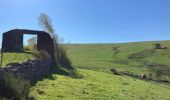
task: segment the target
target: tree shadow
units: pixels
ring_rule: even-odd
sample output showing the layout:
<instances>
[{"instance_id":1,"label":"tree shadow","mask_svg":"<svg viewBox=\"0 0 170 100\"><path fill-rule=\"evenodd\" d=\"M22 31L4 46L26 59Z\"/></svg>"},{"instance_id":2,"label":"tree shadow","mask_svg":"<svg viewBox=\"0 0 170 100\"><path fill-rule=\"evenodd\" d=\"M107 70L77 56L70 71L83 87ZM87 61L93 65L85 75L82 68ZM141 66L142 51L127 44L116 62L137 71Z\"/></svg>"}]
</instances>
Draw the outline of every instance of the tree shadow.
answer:
<instances>
[{"instance_id":1,"label":"tree shadow","mask_svg":"<svg viewBox=\"0 0 170 100\"><path fill-rule=\"evenodd\" d=\"M53 65L54 66L51 66L48 73L41 77L39 79L32 82L31 83L32 86L35 86L36 85L38 81L43 81L44 79L55 80L58 78L54 77L54 73L55 74L66 76L71 78L78 79L83 78L83 76L79 74L76 70L76 69L73 68L69 69L68 68L66 69L67 68L64 69L60 67L57 67Z\"/></svg>"}]
</instances>

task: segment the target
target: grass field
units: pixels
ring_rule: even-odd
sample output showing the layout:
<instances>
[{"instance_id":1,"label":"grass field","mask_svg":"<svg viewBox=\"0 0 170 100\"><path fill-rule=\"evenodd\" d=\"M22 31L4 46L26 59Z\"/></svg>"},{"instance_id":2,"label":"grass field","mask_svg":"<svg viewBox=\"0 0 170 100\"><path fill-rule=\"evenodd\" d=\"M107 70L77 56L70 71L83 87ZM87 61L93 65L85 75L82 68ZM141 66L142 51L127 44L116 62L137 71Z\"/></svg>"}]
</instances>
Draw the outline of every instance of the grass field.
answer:
<instances>
[{"instance_id":1,"label":"grass field","mask_svg":"<svg viewBox=\"0 0 170 100\"><path fill-rule=\"evenodd\" d=\"M132 73L140 74L145 73L143 74L153 73L155 69L153 68L159 68L163 67L170 68L170 41L163 41L162 40L161 45L166 46L169 48L167 49L156 49L153 53L152 50L154 50L154 43L158 43L156 42L144 42L134 43L114 44L79 44L71 45L67 46L68 50L68 54L72 61L73 65L77 68L93 70L97 71L101 71L110 73L110 69L112 68L116 68L117 70L124 71L128 71ZM111 49L114 47L117 47L118 52L115 53L115 51ZM168 73L164 76L169 79L170 73ZM130 57L134 57L132 59L128 58Z\"/></svg>"},{"instance_id":2,"label":"grass field","mask_svg":"<svg viewBox=\"0 0 170 100\"><path fill-rule=\"evenodd\" d=\"M170 100L170 87L163 85L143 81L127 77L118 76L111 74L101 72L86 70L78 69L79 74L83 75L83 78L79 79L76 79L56 74L53 74L53 79L47 77L44 79L38 82L31 90L30 96L36 96L34 97L38 100Z\"/></svg>"},{"instance_id":3,"label":"grass field","mask_svg":"<svg viewBox=\"0 0 170 100\"><path fill-rule=\"evenodd\" d=\"M19 62L23 62L29 60L27 59L31 59L34 57L30 54L24 53L5 53L3 54L3 58L2 63L3 61L2 65L3 67L7 65L6 64L10 63Z\"/></svg>"},{"instance_id":4,"label":"grass field","mask_svg":"<svg viewBox=\"0 0 170 100\"><path fill-rule=\"evenodd\" d=\"M73 78L55 73L52 73L46 76L41 80L36 83L31 89L30 96L34 96L38 100L170 100L170 84L164 84L151 81L144 81L126 76L121 76L113 75L110 70L111 68L115 68L119 71L128 71L132 73L139 74L143 73L147 74L150 73L154 73L154 68L161 68L163 67L170 68L170 41L165 41L160 43L169 49L159 49L153 50L154 46L152 45L157 42L149 42L118 44L75 44L67 45L67 51L68 55L77 71L83 78ZM28 54L20 53L4 53L3 66L10 62L21 62L32 58L32 55ZM162 77L169 79L169 72Z\"/></svg>"},{"instance_id":5,"label":"grass field","mask_svg":"<svg viewBox=\"0 0 170 100\"><path fill-rule=\"evenodd\" d=\"M83 78L77 79L61 75L56 74L52 74L53 78L49 77L45 77L43 80L39 81L36 85L32 87L30 95L35 96L36 99L41 100L47 100L45 99L54 100L170 100L170 86L167 84L160 84L156 82L148 81L143 81L125 76L118 76L111 74L110 69L115 68L120 71L128 71L137 74L146 73L151 73L154 71L149 67L155 65L154 67L158 67L158 65L164 65L169 68L170 64L169 59L170 61L170 49L158 50L152 52L154 42L143 42L141 43L114 44L77 44L67 45L67 52L69 56L72 61L74 67L76 67L79 74L83 76ZM162 45L170 47L170 41L161 42ZM113 47L118 47L118 52L112 50ZM169 75L165 76L169 79Z\"/></svg>"}]
</instances>

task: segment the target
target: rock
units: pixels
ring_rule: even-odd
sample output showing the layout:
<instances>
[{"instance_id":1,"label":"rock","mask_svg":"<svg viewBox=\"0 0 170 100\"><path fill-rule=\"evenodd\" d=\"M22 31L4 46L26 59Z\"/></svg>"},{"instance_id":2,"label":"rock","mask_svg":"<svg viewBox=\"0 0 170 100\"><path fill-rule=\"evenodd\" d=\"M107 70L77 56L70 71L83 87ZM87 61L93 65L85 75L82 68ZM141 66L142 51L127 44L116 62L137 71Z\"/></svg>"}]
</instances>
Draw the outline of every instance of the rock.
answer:
<instances>
[{"instance_id":1,"label":"rock","mask_svg":"<svg viewBox=\"0 0 170 100\"><path fill-rule=\"evenodd\" d=\"M29 80L31 81L29 82L32 82L36 80L42 76L48 73L48 70L51 65L52 64L50 60L52 60L50 57L48 60L44 61L44 60L42 61L38 59L30 60L27 61L22 63L9 63L5 68L1 68L0 71L0 79L2 75L7 72L11 72L18 77L23 78Z\"/></svg>"}]
</instances>

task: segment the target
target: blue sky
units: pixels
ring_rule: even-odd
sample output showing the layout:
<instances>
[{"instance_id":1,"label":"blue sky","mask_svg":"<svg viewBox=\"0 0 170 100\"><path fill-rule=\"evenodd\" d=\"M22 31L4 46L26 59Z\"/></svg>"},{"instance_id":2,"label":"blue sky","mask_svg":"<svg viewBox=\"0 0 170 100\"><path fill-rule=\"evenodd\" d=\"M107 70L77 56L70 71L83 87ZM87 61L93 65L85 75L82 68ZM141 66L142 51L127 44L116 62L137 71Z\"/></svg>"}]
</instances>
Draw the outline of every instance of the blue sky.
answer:
<instances>
[{"instance_id":1,"label":"blue sky","mask_svg":"<svg viewBox=\"0 0 170 100\"><path fill-rule=\"evenodd\" d=\"M60 38L64 38L65 42L69 41L72 43L111 43L128 42L141 41L164 40L170 40L170 0L0 0L0 38L2 41L2 33L7 31L11 29L20 28L42 30L38 25L37 17L40 13L44 13L48 14L51 18L55 29ZM27 39L31 36L25 36L25 42Z\"/></svg>"}]
</instances>

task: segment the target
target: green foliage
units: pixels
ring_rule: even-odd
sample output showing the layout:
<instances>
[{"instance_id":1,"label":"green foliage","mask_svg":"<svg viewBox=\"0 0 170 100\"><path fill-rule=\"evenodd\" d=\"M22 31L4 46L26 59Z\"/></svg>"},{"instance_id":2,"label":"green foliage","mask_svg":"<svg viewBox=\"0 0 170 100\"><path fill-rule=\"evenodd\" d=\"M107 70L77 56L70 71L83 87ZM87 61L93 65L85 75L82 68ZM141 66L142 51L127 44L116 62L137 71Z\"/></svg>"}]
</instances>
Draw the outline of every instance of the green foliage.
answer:
<instances>
[{"instance_id":1,"label":"green foliage","mask_svg":"<svg viewBox=\"0 0 170 100\"><path fill-rule=\"evenodd\" d=\"M24 48L26 52L31 51L36 51L36 47L37 49L36 44L33 45L30 45L24 46Z\"/></svg>"},{"instance_id":2,"label":"green foliage","mask_svg":"<svg viewBox=\"0 0 170 100\"><path fill-rule=\"evenodd\" d=\"M156 78L159 79L160 79L163 74L163 71L159 70L161 69L156 69L155 74Z\"/></svg>"},{"instance_id":3,"label":"green foliage","mask_svg":"<svg viewBox=\"0 0 170 100\"><path fill-rule=\"evenodd\" d=\"M5 87L5 91L4 91L6 94L5 93L6 97L6 98L10 98L20 100L24 100L28 99L30 85L29 81L24 80L20 78L15 77L15 75L11 73L6 73L3 77L5 80L5 85L6 83Z\"/></svg>"},{"instance_id":4,"label":"green foliage","mask_svg":"<svg viewBox=\"0 0 170 100\"><path fill-rule=\"evenodd\" d=\"M72 65L71 67L71 62L66 53L66 51L62 45L57 45L55 49L55 55L54 53L55 57L55 61L57 65L65 68L73 69Z\"/></svg>"},{"instance_id":5,"label":"green foliage","mask_svg":"<svg viewBox=\"0 0 170 100\"><path fill-rule=\"evenodd\" d=\"M148 73L148 79L151 80L153 79L153 74L152 73Z\"/></svg>"},{"instance_id":6,"label":"green foliage","mask_svg":"<svg viewBox=\"0 0 170 100\"><path fill-rule=\"evenodd\" d=\"M161 48L161 44L159 43L155 43L155 49L160 49Z\"/></svg>"},{"instance_id":7,"label":"green foliage","mask_svg":"<svg viewBox=\"0 0 170 100\"><path fill-rule=\"evenodd\" d=\"M32 52L33 56L38 59L47 60L48 60L50 56L46 51L40 50L41 51L36 51Z\"/></svg>"},{"instance_id":8,"label":"green foliage","mask_svg":"<svg viewBox=\"0 0 170 100\"><path fill-rule=\"evenodd\" d=\"M120 75L120 74L116 69L112 68L113 69L110 69L113 74L116 75Z\"/></svg>"},{"instance_id":9,"label":"green foliage","mask_svg":"<svg viewBox=\"0 0 170 100\"><path fill-rule=\"evenodd\" d=\"M32 46L37 44L37 37L33 36L35 37L30 38L28 41L28 45L32 45Z\"/></svg>"},{"instance_id":10,"label":"green foliage","mask_svg":"<svg viewBox=\"0 0 170 100\"><path fill-rule=\"evenodd\" d=\"M33 51L37 50L37 37L33 36L35 37L30 38L28 41L28 45L24 46L25 51Z\"/></svg>"},{"instance_id":11,"label":"green foliage","mask_svg":"<svg viewBox=\"0 0 170 100\"><path fill-rule=\"evenodd\" d=\"M32 51L32 46L27 46L29 45L25 46L24 45L24 50L27 51Z\"/></svg>"}]
</instances>

